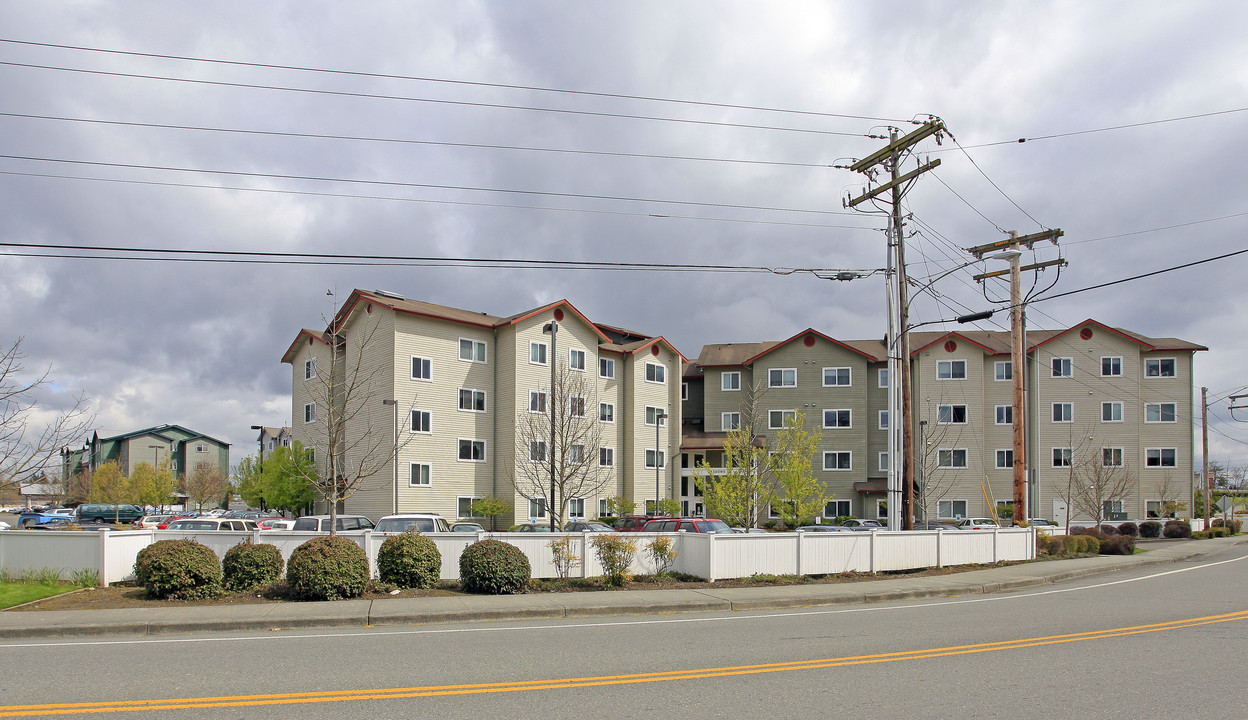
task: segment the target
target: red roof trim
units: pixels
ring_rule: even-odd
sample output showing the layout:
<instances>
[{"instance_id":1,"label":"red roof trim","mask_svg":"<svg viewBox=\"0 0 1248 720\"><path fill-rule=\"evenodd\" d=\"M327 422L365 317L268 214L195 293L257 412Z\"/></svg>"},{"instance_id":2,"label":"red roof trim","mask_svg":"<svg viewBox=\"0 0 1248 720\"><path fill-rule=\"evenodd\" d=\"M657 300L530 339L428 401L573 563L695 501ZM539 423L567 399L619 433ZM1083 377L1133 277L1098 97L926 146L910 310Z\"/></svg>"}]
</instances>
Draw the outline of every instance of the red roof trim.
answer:
<instances>
[{"instance_id":1,"label":"red roof trim","mask_svg":"<svg viewBox=\"0 0 1248 720\"><path fill-rule=\"evenodd\" d=\"M282 363L293 362L292 357L295 352L298 345L300 345L305 336L309 337L328 346L328 343L319 335L307 329L301 329L282 357Z\"/></svg>"},{"instance_id":2,"label":"red roof trim","mask_svg":"<svg viewBox=\"0 0 1248 720\"><path fill-rule=\"evenodd\" d=\"M1035 350L1071 332L1092 324L1101 329L1105 330L1151 350L1157 350L1156 346L1150 344L1090 318L1066 329L1035 345L1030 349Z\"/></svg>"},{"instance_id":3,"label":"red roof trim","mask_svg":"<svg viewBox=\"0 0 1248 720\"><path fill-rule=\"evenodd\" d=\"M808 328L787 339L779 342L771 347L744 361L742 365L753 363L765 355L792 342L809 334L813 334L843 348L868 359L873 362L881 362L881 359L857 349L818 331L812 328Z\"/></svg>"},{"instance_id":4,"label":"red roof trim","mask_svg":"<svg viewBox=\"0 0 1248 720\"><path fill-rule=\"evenodd\" d=\"M991 355L998 355L1003 354L976 341L956 331L950 331L938 337L932 341L916 349L912 349L911 356L913 357L922 351L936 344L944 341L951 337L956 337L980 348Z\"/></svg>"},{"instance_id":5,"label":"red roof trim","mask_svg":"<svg viewBox=\"0 0 1248 720\"><path fill-rule=\"evenodd\" d=\"M528 319L559 306L564 306L578 317L597 333L601 339L610 342L610 338L566 299L562 299L541 307L533 309L527 313L513 317L498 324L498 326L512 325Z\"/></svg>"},{"instance_id":6,"label":"red roof trim","mask_svg":"<svg viewBox=\"0 0 1248 720\"><path fill-rule=\"evenodd\" d=\"M650 347L655 344L661 342L665 345L680 358L682 362L689 362L687 358L668 341L663 336L659 336L648 341L642 345L632 350L627 354L635 354Z\"/></svg>"},{"instance_id":7,"label":"red roof trim","mask_svg":"<svg viewBox=\"0 0 1248 720\"><path fill-rule=\"evenodd\" d=\"M335 327L339 330L354 311L361 301L365 300L399 313L477 327L492 329L497 325L488 322L478 323L437 314L412 310L399 307L385 297L374 295L365 291L356 290L335 318Z\"/></svg>"}]
</instances>

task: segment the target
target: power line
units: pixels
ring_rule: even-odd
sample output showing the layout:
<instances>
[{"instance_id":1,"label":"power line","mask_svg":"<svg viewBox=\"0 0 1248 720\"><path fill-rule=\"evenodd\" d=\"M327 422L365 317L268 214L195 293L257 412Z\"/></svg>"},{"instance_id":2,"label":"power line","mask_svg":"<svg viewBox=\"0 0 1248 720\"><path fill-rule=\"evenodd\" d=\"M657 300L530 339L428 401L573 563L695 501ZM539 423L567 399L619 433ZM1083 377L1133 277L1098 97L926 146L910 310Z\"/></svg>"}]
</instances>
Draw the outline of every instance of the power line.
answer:
<instances>
[{"instance_id":1,"label":"power line","mask_svg":"<svg viewBox=\"0 0 1248 720\"><path fill-rule=\"evenodd\" d=\"M0 61L0 65L6 66L135 79L154 80L220 87L266 90L343 97L389 100L492 109L503 109L617 119L642 120L683 124L815 134L820 135L855 137L872 137L862 133L787 127L767 125L713 121L607 112L481 102L317 89L212 80L97 70L6 61Z\"/></svg>"},{"instance_id":2,"label":"power line","mask_svg":"<svg viewBox=\"0 0 1248 720\"><path fill-rule=\"evenodd\" d=\"M1013 140L998 141L965 146L967 148L976 148L1018 144L1043 140L1056 139L1089 134L1117 131L1121 130L1218 116L1248 111L1248 107L1202 113L1178 117L1111 126L1100 128L1020 138Z\"/></svg>"},{"instance_id":3,"label":"power line","mask_svg":"<svg viewBox=\"0 0 1248 720\"><path fill-rule=\"evenodd\" d=\"M1008 201L1017 209L1043 230L1047 228L1028 213L991 179L961 144L950 134L951 139L958 148L962 150L963 154L972 164L981 175Z\"/></svg>"},{"instance_id":4,"label":"power line","mask_svg":"<svg viewBox=\"0 0 1248 720\"><path fill-rule=\"evenodd\" d=\"M1240 212L1227 215L1154 228L1110 235L1087 239L1063 242L1064 245L1072 245L1119 238L1168 230L1248 216L1248 212Z\"/></svg>"},{"instance_id":5,"label":"power line","mask_svg":"<svg viewBox=\"0 0 1248 720\"><path fill-rule=\"evenodd\" d=\"M108 125L127 127L181 130L203 132L311 139L321 139L466 148L539 152L647 159L659 159L727 163L789 167L820 168L832 168L833 164L774 161L750 159L705 157L650 153L635 153L527 146L408 139L247 129L94 119L7 112L0 112L0 116L18 118Z\"/></svg>"},{"instance_id":6,"label":"power line","mask_svg":"<svg viewBox=\"0 0 1248 720\"><path fill-rule=\"evenodd\" d=\"M734 104L593 91L587 91L545 87L428 77L275 64L140 52L28 41L0 38L1 43L127 56L185 61L242 67L285 70L376 79L402 80L475 87L482 87L563 94L575 96L609 98L726 109L758 111L826 118L867 120L876 122L903 123L912 121L881 117Z\"/></svg>"},{"instance_id":7,"label":"power line","mask_svg":"<svg viewBox=\"0 0 1248 720\"><path fill-rule=\"evenodd\" d=\"M1217 256L1170 267L1155 271L1095 285L1028 301L1031 304L1119 284L1191 267L1248 253L1248 249L1244 249Z\"/></svg>"}]
</instances>

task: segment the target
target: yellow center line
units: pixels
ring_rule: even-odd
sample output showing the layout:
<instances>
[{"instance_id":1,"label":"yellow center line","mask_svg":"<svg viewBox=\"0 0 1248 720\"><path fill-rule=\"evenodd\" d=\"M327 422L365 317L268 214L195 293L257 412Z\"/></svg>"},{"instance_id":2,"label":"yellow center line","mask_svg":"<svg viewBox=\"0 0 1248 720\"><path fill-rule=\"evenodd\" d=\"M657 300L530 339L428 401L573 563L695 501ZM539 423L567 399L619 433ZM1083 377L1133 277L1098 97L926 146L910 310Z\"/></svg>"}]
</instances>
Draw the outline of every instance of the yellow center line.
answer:
<instances>
[{"instance_id":1,"label":"yellow center line","mask_svg":"<svg viewBox=\"0 0 1248 720\"><path fill-rule=\"evenodd\" d=\"M182 698L0 706L0 717L25 717L90 713L123 712L300 704L502 693L662 682L841 667L954 656L1128 636L1248 619L1248 610L1158 623L1076 633L916 650L787 662L575 678L432 686Z\"/></svg>"}]
</instances>

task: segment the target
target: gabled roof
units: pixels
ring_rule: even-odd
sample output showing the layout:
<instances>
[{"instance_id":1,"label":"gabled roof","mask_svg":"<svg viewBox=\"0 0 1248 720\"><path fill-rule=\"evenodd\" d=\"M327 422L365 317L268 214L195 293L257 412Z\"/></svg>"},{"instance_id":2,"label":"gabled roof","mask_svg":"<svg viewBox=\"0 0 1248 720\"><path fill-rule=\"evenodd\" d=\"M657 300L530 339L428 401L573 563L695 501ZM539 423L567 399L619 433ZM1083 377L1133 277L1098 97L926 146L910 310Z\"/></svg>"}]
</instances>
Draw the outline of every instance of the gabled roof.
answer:
<instances>
[{"instance_id":1,"label":"gabled roof","mask_svg":"<svg viewBox=\"0 0 1248 720\"><path fill-rule=\"evenodd\" d=\"M320 342L328 347L328 344L323 337L323 333L305 328L301 329L282 357L282 363L293 363L293 357L305 338Z\"/></svg>"},{"instance_id":2,"label":"gabled roof","mask_svg":"<svg viewBox=\"0 0 1248 720\"><path fill-rule=\"evenodd\" d=\"M692 362L704 368L739 366L746 364L750 358L754 357L778 344L778 341L754 343L732 343L704 345L700 356Z\"/></svg>"},{"instance_id":3,"label":"gabled roof","mask_svg":"<svg viewBox=\"0 0 1248 720\"><path fill-rule=\"evenodd\" d=\"M911 356L916 355L935 344L954 338L959 338L979 347L989 354L999 354L1001 349L997 340L984 331L972 332L949 331L942 333L911 333ZM1003 352L1010 352L1009 336L1007 334Z\"/></svg>"},{"instance_id":4,"label":"gabled roof","mask_svg":"<svg viewBox=\"0 0 1248 720\"><path fill-rule=\"evenodd\" d=\"M1042 341L1032 345L1030 349L1036 349L1058 338L1091 325L1139 344L1147 351L1167 350L1186 351L1208 351L1207 347L1174 338L1152 338L1134 332L1111 327L1090 318L1065 330L1056 332Z\"/></svg>"},{"instance_id":5,"label":"gabled roof","mask_svg":"<svg viewBox=\"0 0 1248 720\"><path fill-rule=\"evenodd\" d=\"M663 345L675 353L682 363L687 362L687 359L668 341L663 336L659 336L637 341L618 346L620 351L626 354L635 354L648 348L654 345Z\"/></svg>"},{"instance_id":6,"label":"gabled roof","mask_svg":"<svg viewBox=\"0 0 1248 720\"><path fill-rule=\"evenodd\" d=\"M595 332L603 342L611 343L611 339L594 323L565 299L564 299L511 316L500 321L495 325L498 327L516 324L532 317L554 309L561 306L566 308L573 313Z\"/></svg>"},{"instance_id":7,"label":"gabled roof","mask_svg":"<svg viewBox=\"0 0 1248 720\"><path fill-rule=\"evenodd\" d=\"M93 438L93 442L116 442L144 435L157 435L171 442L184 442L199 438L210 440L222 446L229 446L229 444L211 436L191 430L183 426L172 424L166 424L106 437L99 437L97 432ZM169 431L178 431L186 437L178 437Z\"/></svg>"},{"instance_id":8,"label":"gabled roof","mask_svg":"<svg viewBox=\"0 0 1248 720\"><path fill-rule=\"evenodd\" d=\"M404 298L396 294L383 291L369 291L354 289L334 319L334 327L339 329L361 304L366 302L388 308L396 312L446 320L479 327L492 328L500 324L504 319L481 312L476 312Z\"/></svg>"},{"instance_id":9,"label":"gabled roof","mask_svg":"<svg viewBox=\"0 0 1248 720\"><path fill-rule=\"evenodd\" d=\"M778 342L771 347L764 350L748 360L747 363L751 363L769 353L797 340L811 335L819 337L838 346L842 347L856 354L860 355L873 362L877 362L881 359L858 348L846 343L842 342L811 328L808 328L783 341Z\"/></svg>"}]
</instances>

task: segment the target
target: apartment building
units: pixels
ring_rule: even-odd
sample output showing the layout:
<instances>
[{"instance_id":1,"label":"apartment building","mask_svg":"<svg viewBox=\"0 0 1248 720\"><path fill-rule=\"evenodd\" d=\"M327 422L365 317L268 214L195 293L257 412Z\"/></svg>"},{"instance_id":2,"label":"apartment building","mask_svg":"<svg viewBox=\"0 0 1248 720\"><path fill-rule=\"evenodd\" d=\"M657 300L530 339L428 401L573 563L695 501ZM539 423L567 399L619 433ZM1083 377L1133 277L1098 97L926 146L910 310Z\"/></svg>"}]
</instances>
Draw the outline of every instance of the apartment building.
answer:
<instances>
[{"instance_id":1,"label":"apartment building","mask_svg":"<svg viewBox=\"0 0 1248 720\"><path fill-rule=\"evenodd\" d=\"M1087 462L1100 463L1106 470L1134 475L1134 489L1105 508L1110 517L1137 519L1161 515L1165 499L1189 502L1194 452L1192 366L1194 353L1208 348L1174 338L1153 338L1088 320L1064 330L1029 332L1026 375L1026 421L1030 515L1065 521L1068 509L1072 519L1087 519L1065 501ZM751 414L764 441L782 427L786 416L803 414L805 427L822 433L813 467L833 495L823 516L887 517L887 353L883 341L841 341L809 328L780 342L708 345L685 370L680 502L692 514L701 510L695 470L700 460L719 467L727 431ZM918 484L916 515L945 518L992 515L996 505L1011 500L1013 467L1010 338L1005 332L911 333L911 358Z\"/></svg>"},{"instance_id":2,"label":"apartment building","mask_svg":"<svg viewBox=\"0 0 1248 720\"><path fill-rule=\"evenodd\" d=\"M168 461L175 481L201 467L229 468L229 443L179 425L167 424L104 437L97 432L79 449L63 448L60 452L63 477L70 477L80 473L91 473L103 463L116 462L124 475L129 476L141 462L157 466Z\"/></svg>"},{"instance_id":3,"label":"apartment building","mask_svg":"<svg viewBox=\"0 0 1248 720\"><path fill-rule=\"evenodd\" d=\"M665 339L593 322L565 300L505 317L431 304L387 292L354 290L325 331L301 330L281 359L292 366L292 438L313 449L326 444L326 403L333 402L345 427L339 447L345 463L356 469L373 462L358 491L343 503L343 511L375 517L396 512L436 512L448 518L468 518L473 499L489 496L512 501L514 523L548 518L545 504L522 495L524 484L552 448L526 433L558 393L552 393L552 369L557 373L556 388L577 388L560 400L559 412L593 420L593 446L563 447L560 451L598 459L585 465L595 492L569 498L568 517L595 517L604 513L607 499L618 496L636 503L638 509L673 494L674 467L665 461L680 444L680 371L685 358Z\"/></svg>"}]
</instances>

